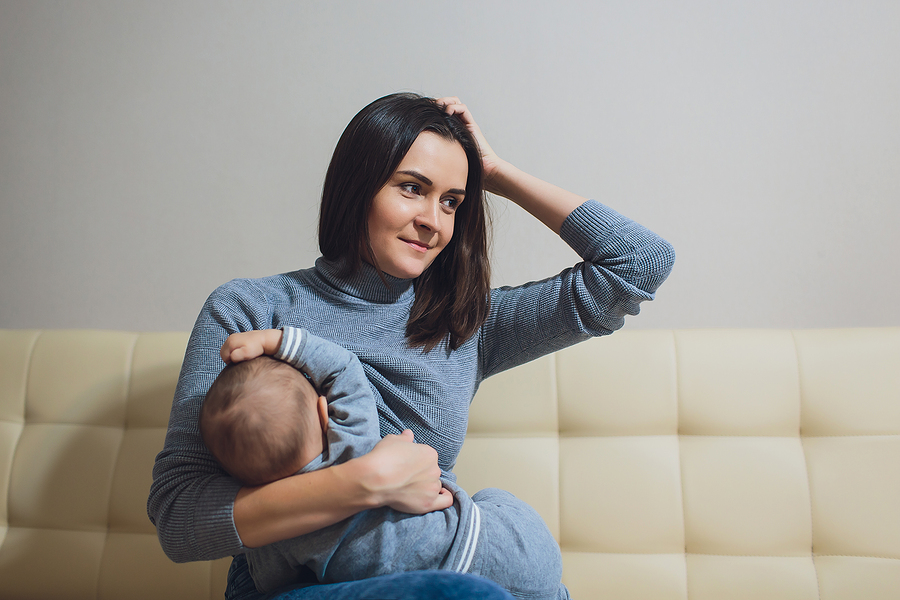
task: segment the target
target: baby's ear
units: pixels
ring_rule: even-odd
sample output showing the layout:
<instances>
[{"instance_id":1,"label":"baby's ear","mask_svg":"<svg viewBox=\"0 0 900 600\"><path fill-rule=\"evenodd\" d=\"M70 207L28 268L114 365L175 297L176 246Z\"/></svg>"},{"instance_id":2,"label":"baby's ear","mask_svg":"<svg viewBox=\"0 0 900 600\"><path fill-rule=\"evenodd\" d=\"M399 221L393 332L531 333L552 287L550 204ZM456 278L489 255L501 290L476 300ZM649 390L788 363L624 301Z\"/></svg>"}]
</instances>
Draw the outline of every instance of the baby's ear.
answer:
<instances>
[{"instance_id":1,"label":"baby's ear","mask_svg":"<svg viewBox=\"0 0 900 600\"><path fill-rule=\"evenodd\" d=\"M316 404L317 412L321 428L323 432L327 432L329 423L328 406L326 398L323 396L319 396Z\"/></svg>"}]
</instances>

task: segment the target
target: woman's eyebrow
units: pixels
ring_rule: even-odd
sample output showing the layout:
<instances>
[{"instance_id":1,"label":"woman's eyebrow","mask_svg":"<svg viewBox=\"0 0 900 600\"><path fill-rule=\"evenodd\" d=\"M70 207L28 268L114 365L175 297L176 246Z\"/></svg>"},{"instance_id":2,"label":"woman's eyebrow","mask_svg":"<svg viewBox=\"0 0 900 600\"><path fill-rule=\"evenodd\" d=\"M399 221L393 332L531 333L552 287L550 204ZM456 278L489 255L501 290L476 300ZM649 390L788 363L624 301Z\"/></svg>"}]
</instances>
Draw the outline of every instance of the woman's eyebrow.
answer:
<instances>
[{"instance_id":1,"label":"woman's eyebrow","mask_svg":"<svg viewBox=\"0 0 900 600\"><path fill-rule=\"evenodd\" d=\"M427 185L432 186L433 184L432 180L426 176L417 171L413 170L398 170L397 173L407 175L412 177L418 180ZM466 192L464 189L453 188L449 190L448 189L448 193L457 194L465 196Z\"/></svg>"},{"instance_id":2,"label":"woman's eyebrow","mask_svg":"<svg viewBox=\"0 0 900 600\"><path fill-rule=\"evenodd\" d=\"M398 170L397 173L404 174L415 178L429 186L433 185L433 182L429 178L415 170Z\"/></svg>"}]
</instances>

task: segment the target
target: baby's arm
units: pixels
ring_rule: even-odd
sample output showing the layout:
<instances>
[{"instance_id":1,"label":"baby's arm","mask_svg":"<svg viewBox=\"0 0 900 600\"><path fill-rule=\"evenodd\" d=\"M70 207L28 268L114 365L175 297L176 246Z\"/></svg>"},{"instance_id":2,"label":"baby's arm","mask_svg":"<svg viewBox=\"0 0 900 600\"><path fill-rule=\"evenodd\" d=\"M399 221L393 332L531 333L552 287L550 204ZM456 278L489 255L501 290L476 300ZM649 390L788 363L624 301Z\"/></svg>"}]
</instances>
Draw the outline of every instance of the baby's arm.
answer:
<instances>
[{"instance_id":1,"label":"baby's arm","mask_svg":"<svg viewBox=\"0 0 900 600\"><path fill-rule=\"evenodd\" d=\"M222 359L227 363L248 360L264 354L273 356L290 364L303 372L309 377L317 391L325 396L329 407L328 450L321 460L314 460L303 471L315 470L368 453L380 439L378 416L372 391L358 358L351 352L334 343L313 335L304 329L286 327L282 330L276 329L251 331L232 334L223 345L221 351Z\"/></svg>"},{"instance_id":2,"label":"baby's arm","mask_svg":"<svg viewBox=\"0 0 900 600\"><path fill-rule=\"evenodd\" d=\"M321 462L315 460L305 467L304 471L314 470L334 464L338 464L355 457L368 453L380 439L379 421L373 393L359 360L353 353L334 343L311 334L304 329L285 327L280 346L274 356L291 364L308 375L316 389L326 397L329 409L328 446Z\"/></svg>"}]
</instances>

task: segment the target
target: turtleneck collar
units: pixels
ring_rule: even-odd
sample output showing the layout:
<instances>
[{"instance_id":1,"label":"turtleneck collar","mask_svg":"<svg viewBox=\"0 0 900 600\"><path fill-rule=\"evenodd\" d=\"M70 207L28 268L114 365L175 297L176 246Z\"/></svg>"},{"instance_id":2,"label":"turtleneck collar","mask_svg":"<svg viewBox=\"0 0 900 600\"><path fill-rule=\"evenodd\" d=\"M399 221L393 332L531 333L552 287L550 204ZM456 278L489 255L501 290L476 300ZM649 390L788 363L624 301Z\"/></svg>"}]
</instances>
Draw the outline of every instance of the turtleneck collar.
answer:
<instances>
[{"instance_id":1,"label":"turtleneck collar","mask_svg":"<svg viewBox=\"0 0 900 600\"><path fill-rule=\"evenodd\" d=\"M342 262L338 261L331 262L321 257L315 261L315 267L322 277L328 284L346 294L369 302L380 303L393 303L411 298L413 294L413 279L400 279L384 273L385 284L374 267L364 261L356 272L349 275L342 275Z\"/></svg>"}]
</instances>

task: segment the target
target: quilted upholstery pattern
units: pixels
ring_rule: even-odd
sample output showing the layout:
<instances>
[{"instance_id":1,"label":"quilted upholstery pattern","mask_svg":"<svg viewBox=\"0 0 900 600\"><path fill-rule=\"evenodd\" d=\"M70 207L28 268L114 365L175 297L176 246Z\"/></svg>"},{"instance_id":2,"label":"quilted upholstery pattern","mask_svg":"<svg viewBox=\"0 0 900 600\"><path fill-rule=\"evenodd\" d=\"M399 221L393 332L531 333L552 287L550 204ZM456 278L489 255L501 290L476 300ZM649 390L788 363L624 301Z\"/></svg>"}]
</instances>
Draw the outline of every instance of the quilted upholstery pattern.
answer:
<instances>
[{"instance_id":1,"label":"quilted upholstery pattern","mask_svg":"<svg viewBox=\"0 0 900 600\"><path fill-rule=\"evenodd\" d=\"M175 565L163 555L145 509L154 457L162 446L171 402L188 334L81 331L4 331L0 333L0 598L73 599L222 598L228 561Z\"/></svg>"},{"instance_id":2,"label":"quilted upholstery pattern","mask_svg":"<svg viewBox=\"0 0 900 600\"><path fill-rule=\"evenodd\" d=\"M462 486L474 489L488 484L506 487L535 506L558 536L565 558L565 580L575 598L710 599L835 599L900 597L900 328L865 330L775 331L628 331L587 342L485 382L473 404L469 437L457 468Z\"/></svg>"},{"instance_id":3,"label":"quilted upholstery pattern","mask_svg":"<svg viewBox=\"0 0 900 600\"><path fill-rule=\"evenodd\" d=\"M576 599L831 599L900 598L900 328L803 331L756 330L627 331L585 343L486 380L473 403L468 438L456 468L461 484L471 492L489 486L508 489L537 508L561 543L565 562L565 581ZM94 331L0 331L0 598L70 599L81 598L221 598L229 560L177 565L165 558L144 510L154 456L162 446L171 401L187 337L185 333L137 333Z\"/></svg>"}]
</instances>

